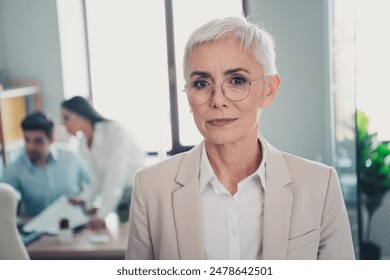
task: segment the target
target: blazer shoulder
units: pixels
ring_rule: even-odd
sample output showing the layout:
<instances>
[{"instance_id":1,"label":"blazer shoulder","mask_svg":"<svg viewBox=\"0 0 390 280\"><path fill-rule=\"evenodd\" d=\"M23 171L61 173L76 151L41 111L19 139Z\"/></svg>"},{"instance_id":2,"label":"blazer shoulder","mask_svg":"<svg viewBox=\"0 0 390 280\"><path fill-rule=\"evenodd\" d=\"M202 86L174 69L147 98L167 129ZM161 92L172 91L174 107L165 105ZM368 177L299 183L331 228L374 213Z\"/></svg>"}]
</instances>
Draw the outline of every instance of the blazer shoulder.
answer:
<instances>
[{"instance_id":1,"label":"blazer shoulder","mask_svg":"<svg viewBox=\"0 0 390 280\"><path fill-rule=\"evenodd\" d=\"M185 156L185 152L184 154L179 154L161 162L145 167L137 171L135 175L135 180L134 184L138 185L142 188L143 192L154 191L152 192L167 191L172 188L172 191L178 187L176 180L177 174L182 161Z\"/></svg>"},{"instance_id":2,"label":"blazer shoulder","mask_svg":"<svg viewBox=\"0 0 390 280\"><path fill-rule=\"evenodd\" d=\"M315 170L324 170L329 171L330 169L334 169L333 167L320 162L315 161L311 160L298 156L290 154L285 152L281 152L288 165L292 167L303 168L307 168Z\"/></svg>"},{"instance_id":3,"label":"blazer shoulder","mask_svg":"<svg viewBox=\"0 0 390 280\"><path fill-rule=\"evenodd\" d=\"M137 173L146 174L150 175L148 174L158 173L162 171L166 173L167 172L169 172L169 170L176 170L177 172L177 169L186 153L181 153L176 155L175 155L170 158L165 160L140 169Z\"/></svg>"},{"instance_id":4,"label":"blazer shoulder","mask_svg":"<svg viewBox=\"0 0 390 280\"><path fill-rule=\"evenodd\" d=\"M166 160L154 164L144 168L139 171L139 173L144 174L151 174L163 172L168 173L174 173L176 176L182 164L184 168L192 168L195 166L199 165L202 143L188 151L177 154Z\"/></svg>"},{"instance_id":5,"label":"blazer shoulder","mask_svg":"<svg viewBox=\"0 0 390 280\"><path fill-rule=\"evenodd\" d=\"M308 182L313 181L313 182L322 183L326 185L328 184L332 173L337 177L337 173L334 168L328 165L318 162L310 160L294 155L288 153L282 152L283 157L285 160L289 170L291 176L293 181L297 181L304 180Z\"/></svg>"}]
</instances>

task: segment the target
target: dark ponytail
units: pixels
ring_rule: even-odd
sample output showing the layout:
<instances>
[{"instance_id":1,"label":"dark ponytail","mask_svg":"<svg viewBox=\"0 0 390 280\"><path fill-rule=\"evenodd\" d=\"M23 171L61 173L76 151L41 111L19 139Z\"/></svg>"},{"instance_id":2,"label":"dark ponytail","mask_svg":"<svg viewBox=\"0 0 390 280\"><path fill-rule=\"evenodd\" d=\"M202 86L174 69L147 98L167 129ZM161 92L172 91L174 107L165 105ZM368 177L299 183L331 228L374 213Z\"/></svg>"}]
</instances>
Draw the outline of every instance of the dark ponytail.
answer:
<instances>
[{"instance_id":1,"label":"dark ponytail","mask_svg":"<svg viewBox=\"0 0 390 280\"><path fill-rule=\"evenodd\" d=\"M79 115L87 119L93 124L103 121L107 120L107 119L103 117L100 113L98 113L88 101L88 100L80 96L76 96L62 102L61 107L66 109Z\"/></svg>"}]
</instances>

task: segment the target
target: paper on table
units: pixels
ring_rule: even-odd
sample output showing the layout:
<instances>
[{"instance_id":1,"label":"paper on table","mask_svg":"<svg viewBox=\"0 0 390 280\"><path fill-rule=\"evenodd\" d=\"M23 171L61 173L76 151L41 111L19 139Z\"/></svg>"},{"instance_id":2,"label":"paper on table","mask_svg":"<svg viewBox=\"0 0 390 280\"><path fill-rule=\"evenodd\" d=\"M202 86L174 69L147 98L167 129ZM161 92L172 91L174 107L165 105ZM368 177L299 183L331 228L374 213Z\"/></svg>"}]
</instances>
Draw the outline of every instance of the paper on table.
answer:
<instances>
[{"instance_id":1,"label":"paper on table","mask_svg":"<svg viewBox=\"0 0 390 280\"><path fill-rule=\"evenodd\" d=\"M88 216L84 214L82 210L79 206L75 206L69 203L66 196L60 196L56 201L51 204L34 218L25 225L23 229L26 231L32 231L43 232L51 234L58 234L59 228L59 223L61 219L65 218L69 220L69 224L70 228L74 228L85 224L89 222Z\"/></svg>"}]
</instances>

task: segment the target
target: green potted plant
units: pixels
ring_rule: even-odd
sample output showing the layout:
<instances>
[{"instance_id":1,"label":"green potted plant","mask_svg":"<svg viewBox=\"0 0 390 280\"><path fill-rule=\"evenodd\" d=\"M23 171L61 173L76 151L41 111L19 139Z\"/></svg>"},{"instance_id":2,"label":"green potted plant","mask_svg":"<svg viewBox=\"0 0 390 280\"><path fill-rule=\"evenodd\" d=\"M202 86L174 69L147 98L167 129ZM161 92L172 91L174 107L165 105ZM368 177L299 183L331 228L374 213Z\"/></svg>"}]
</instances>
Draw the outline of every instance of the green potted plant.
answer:
<instances>
[{"instance_id":1,"label":"green potted plant","mask_svg":"<svg viewBox=\"0 0 390 280\"><path fill-rule=\"evenodd\" d=\"M380 248L371 241L371 229L372 217L382 202L385 195L390 189L390 150L388 142L377 140L377 133L370 134L368 131L369 120L365 113L361 111L357 111L357 147L358 185L361 198L366 207L367 213L367 222L365 234L363 238L364 241L361 245L361 258L366 259L378 259L380 255Z\"/></svg>"}]
</instances>

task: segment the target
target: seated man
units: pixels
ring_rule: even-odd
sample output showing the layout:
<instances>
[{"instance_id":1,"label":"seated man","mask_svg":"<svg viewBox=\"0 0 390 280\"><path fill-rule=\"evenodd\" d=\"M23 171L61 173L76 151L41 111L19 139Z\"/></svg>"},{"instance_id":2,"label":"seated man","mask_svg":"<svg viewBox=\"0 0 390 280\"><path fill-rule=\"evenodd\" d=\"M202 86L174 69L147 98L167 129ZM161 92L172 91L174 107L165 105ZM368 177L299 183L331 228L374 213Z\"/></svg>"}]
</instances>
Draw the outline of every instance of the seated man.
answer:
<instances>
[{"instance_id":1,"label":"seated man","mask_svg":"<svg viewBox=\"0 0 390 280\"><path fill-rule=\"evenodd\" d=\"M54 123L41 112L35 112L25 117L21 124L25 142L25 149L22 155L5 168L3 181L14 187L21 195L21 199L24 210L23 215L28 216L35 216L43 210L50 204L62 195L77 195L81 190L82 184L86 184L90 183L90 175L86 166L78 156L69 150L54 144L53 132L54 128Z\"/></svg>"}]
</instances>

